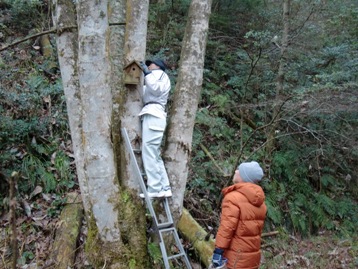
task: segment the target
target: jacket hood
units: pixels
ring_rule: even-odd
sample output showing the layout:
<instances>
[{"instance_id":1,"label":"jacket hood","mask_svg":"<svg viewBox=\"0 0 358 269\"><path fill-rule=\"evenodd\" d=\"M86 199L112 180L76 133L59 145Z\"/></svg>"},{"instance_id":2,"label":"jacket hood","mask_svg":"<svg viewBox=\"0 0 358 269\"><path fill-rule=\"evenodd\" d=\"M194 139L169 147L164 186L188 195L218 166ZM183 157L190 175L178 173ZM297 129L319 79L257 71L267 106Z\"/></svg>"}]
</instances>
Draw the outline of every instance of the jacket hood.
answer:
<instances>
[{"instance_id":1,"label":"jacket hood","mask_svg":"<svg viewBox=\"0 0 358 269\"><path fill-rule=\"evenodd\" d=\"M261 187L258 185L251 183L238 183L223 189L222 192L224 196L230 192L235 191L240 193L246 197L251 204L257 207L259 207L264 203L265 199L265 195Z\"/></svg>"}]
</instances>

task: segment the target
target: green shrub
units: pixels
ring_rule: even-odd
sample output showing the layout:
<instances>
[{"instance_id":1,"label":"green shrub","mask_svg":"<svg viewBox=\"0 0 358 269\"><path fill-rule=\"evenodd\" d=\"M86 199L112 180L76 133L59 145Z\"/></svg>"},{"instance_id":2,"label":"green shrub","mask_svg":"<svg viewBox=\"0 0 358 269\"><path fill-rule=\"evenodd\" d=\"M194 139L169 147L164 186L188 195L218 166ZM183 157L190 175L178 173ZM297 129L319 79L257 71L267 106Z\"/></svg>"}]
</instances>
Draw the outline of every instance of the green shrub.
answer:
<instances>
[{"instance_id":1,"label":"green shrub","mask_svg":"<svg viewBox=\"0 0 358 269\"><path fill-rule=\"evenodd\" d=\"M26 32L31 29L37 26L42 22L45 17L42 10L45 5L44 0L4 0L8 7L9 12L11 17L10 21L11 27L17 29L18 31L22 31Z\"/></svg>"}]
</instances>

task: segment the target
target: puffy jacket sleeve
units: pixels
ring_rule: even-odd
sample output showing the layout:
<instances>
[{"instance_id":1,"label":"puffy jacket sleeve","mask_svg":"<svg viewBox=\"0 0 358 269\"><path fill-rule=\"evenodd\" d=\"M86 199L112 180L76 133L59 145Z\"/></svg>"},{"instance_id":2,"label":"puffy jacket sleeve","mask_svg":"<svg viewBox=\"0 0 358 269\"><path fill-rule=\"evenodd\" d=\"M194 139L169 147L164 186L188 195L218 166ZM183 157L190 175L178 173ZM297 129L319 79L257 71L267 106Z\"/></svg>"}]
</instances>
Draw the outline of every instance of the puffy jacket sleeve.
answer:
<instances>
[{"instance_id":1,"label":"puffy jacket sleeve","mask_svg":"<svg viewBox=\"0 0 358 269\"><path fill-rule=\"evenodd\" d=\"M224 198L222 203L222 207L220 225L216 237L215 245L219 248L224 249L228 248L233 237L235 231L238 224L240 213L240 209L235 203L235 195L238 195L234 192L229 192Z\"/></svg>"}]
</instances>

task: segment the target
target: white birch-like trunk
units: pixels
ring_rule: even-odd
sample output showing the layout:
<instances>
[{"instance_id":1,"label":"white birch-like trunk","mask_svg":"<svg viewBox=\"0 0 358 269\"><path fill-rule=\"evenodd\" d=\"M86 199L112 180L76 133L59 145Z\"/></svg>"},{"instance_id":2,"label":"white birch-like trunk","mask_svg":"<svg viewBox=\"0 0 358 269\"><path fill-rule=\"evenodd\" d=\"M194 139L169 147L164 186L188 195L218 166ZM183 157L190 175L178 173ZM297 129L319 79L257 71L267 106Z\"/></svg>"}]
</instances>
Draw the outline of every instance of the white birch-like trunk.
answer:
<instances>
[{"instance_id":1,"label":"white birch-like trunk","mask_svg":"<svg viewBox=\"0 0 358 269\"><path fill-rule=\"evenodd\" d=\"M133 197L121 203L121 227L122 237L125 237L125 247L132 256L125 255L128 261L135 260L136 262L135 268L142 269L148 268L149 260L147 249L146 220L146 208L142 200L138 195L139 191L138 180L135 176L129 156L122 139L120 130L122 126L128 130L130 139L139 142L132 145L136 148L139 148L140 122L138 116L140 110L142 106L141 96L142 84L136 85L124 85L123 78L123 69L130 61L143 59L145 54L146 34L149 1L140 1L110 0L111 4L110 6L111 38L112 86L113 100L113 111L112 134L116 156L118 175L120 181L123 197ZM125 27L122 22L126 22ZM135 223L135 225L130 225L130 223ZM139 157L137 161L141 161ZM121 251L124 252L122 247Z\"/></svg>"},{"instance_id":2,"label":"white birch-like trunk","mask_svg":"<svg viewBox=\"0 0 358 269\"><path fill-rule=\"evenodd\" d=\"M119 189L115 166L114 155L111 138L112 97L110 83L109 39L108 8L108 1L88 0L79 0L77 12L78 32L78 41L79 45L78 54L78 74L80 87L82 106L82 137L84 153L84 164L89 196L91 200L91 209L101 239L105 242L114 242L120 240L120 232L118 222L118 209Z\"/></svg>"},{"instance_id":3,"label":"white birch-like trunk","mask_svg":"<svg viewBox=\"0 0 358 269\"><path fill-rule=\"evenodd\" d=\"M149 5L149 0L133 0L127 2L126 27L124 51L124 61L126 65L136 59L137 62L144 61L146 48L147 28ZM121 115L121 127L126 128L129 138L132 142L133 148L139 148L141 144L141 123L138 115L143 107L142 98L143 76L139 85L125 85L122 95L123 107ZM129 179L126 183L127 186L135 191L138 195L141 191L137 180L134 176L128 152L125 156L127 160L126 171L122 171L123 177ZM141 164L141 159L138 157L138 163Z\"/></svg>"},{"instance_id":4,"label":"white birch-like trunk","mask_svg":"<svg viewBox=\"0 0 358 269\"><path fill-rule=\"evenodd\" d=\"M112 123L112 130L113 142L115 146L119 145L121 139L120 136L120 124L121 116L120 118L121 102L121 93L123 90L123 78L122 80L124 64L123 62L124 54L123 48L124 46L125 24L124 24L126 16L126 0L110 0L109 8L110 12L109 11L110 33L110 49L111 71L112 93L113 100ZM118 161L120 161L120 157L118 153Z\"/></svg>"},{"instance_id":5,"label":"white birch-like trunk","mask_svg":"<svg viewBox=\"0 0 358 269\"><path fill-rule=\"evenodd\" d=\"M78 47L77 36L77 29L75 29L65 31L59 34L56 39L57 44L58 58L61 71L61 76L66 102L73 149L75 159L77 176L81 191L81 195L86 213L88 214L90 209L88 187L84 168L84 164L82 134L82 110L80 90L79 88L77 70ZM54 26L58 29L72 26L76 26L76 16L75 12L76 8L72 0L53 0L54 9L53 18Z\"/></svg>"},{"instance_id":6,"label":"white birch-like trunk","mask_svg":"<svg viewBox=\"0 0 358 269\"><path fill-rule=\"evenodd\" d=\"M182 212L185 188L188 174L192 143L193 128L202 85L205 53L211 8L212 0L192 0L189 11L188 21L186 26L182 48L181 55L180 69L174 93L174 102L170 114L172 115L168 128L167 138L165 151L163 155L171 184L174 190L172 208L175 220L178 220Z\"/></svg>"}]
</instances>

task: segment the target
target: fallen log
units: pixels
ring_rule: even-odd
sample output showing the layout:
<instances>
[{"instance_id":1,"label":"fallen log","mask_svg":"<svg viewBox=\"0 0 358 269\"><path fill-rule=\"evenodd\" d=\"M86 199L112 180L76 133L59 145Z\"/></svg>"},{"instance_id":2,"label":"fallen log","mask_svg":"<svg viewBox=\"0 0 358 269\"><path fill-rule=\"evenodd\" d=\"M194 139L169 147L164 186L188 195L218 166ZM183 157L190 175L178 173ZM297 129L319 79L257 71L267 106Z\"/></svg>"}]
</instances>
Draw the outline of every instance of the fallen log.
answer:
<instances>
[{"instance_id":1,"label":"fallen log","mask_svg":"<svg viewBox=\"0 0 358 269\"><path fill-rule=\"evenodd\" d=\"M213 239L209 237L208 233L199 225L186 209L183 209L181 217L178 223L178 228L183 237L188 240L192 244L196 254L197 254L203 264L207 267L210 265L213 252L215 247L215 243Z\"/></svg>"},{"instance_id":2,"label":"fallen log","mask_svg":"<svg viewBox=\"0 0 358 269\"><path fill-rule=\"evenodd\" d=\"M77 248L76 244L80 231L82 223L83 213L82 201L78 202L68 203L63 209L60 216L56 231L56 235L50 260L46 262L48 263L54 264L54 268L59 269L63 269L72 268L75 261L75 252Z\"/></svg>"}]
</instances>

